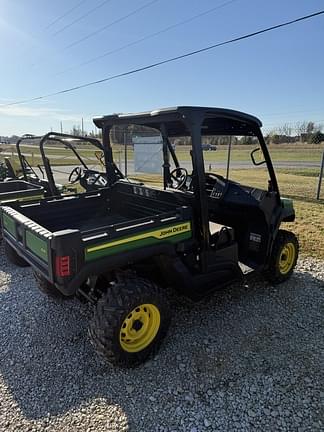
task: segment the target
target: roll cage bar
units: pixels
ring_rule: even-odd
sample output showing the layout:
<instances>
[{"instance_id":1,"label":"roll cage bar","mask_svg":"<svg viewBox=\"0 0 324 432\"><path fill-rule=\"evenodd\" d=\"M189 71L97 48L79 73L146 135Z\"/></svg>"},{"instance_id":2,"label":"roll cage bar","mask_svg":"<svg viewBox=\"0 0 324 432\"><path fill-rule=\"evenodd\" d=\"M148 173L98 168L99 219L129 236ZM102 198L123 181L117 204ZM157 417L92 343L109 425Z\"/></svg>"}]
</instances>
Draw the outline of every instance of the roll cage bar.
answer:
<instances>
[{"instance_id":1,"label":"roll cage bar","mask_svg":"<svg viewBox=\"0 0 324 432\"><path fill-rule=\"evenodd\" d=\"M17 141L16 148L23 174L24 180L28 180L26 169L27 164L37 178L39 177L29 163L21 151L21 146L22 142L30 140L39 140L39 147L49 186L50 191L53 196L60 195L54 180L53 172L51 168L49 160L46 155L44 148L44 143L55 142L59 142L71 150L74 154L80 163L85 169L89 169L76 150L71 141L85 141L90 143L102 151L104 151L101 143L98 139L89 137L73 135L55 132L50 132L44 135L37 136L26 134Z\"/></svg>"}]
</instances>

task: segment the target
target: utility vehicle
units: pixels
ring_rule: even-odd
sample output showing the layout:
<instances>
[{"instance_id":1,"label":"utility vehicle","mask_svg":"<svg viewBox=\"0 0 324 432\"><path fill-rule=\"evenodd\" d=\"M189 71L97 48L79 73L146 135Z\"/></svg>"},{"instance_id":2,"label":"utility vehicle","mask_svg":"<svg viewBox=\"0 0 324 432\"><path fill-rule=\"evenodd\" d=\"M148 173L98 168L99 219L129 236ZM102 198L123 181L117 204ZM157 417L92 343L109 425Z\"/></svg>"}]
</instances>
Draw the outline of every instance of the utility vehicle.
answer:
<instances>
[{"instance_id":1,"label":"utility vehicle","mask_svg":"<svg viewBox=\"0 0 324 432\"><path fill-rule=\"evenodd\" d=\"M16 142L16 151L19 156L19 164L14 167L14 162L7 157L5 157L3 162L1 162L0 200L0 205L12 201L22 201L37 200L42 198L46 192L43 184L42 186L34 175L34 170L30 167L26 158L22 154L20 150L20 143L24 140L30 139L32 135L25 135Z\"/></svg>"},{"instance_id":2,"label":"utility vehicle","mask_svg":"<svg viewBox=\"0 0 324 432\"><path fill-rule=\"evenodd\" d=\"M64 159L65 167L70 159L72 168L68 180L71 185L80 181L81 186L86 190L93 188L93 176L100 173L97 170L89 169L86 159L78 148L79 145L88 146L90 151L93 149L94 163L96 162L94 149L99 149L96 151L102 152L102 146L99 140L94 138L54 132L50 132L42 136L37 136L26 134L16 142L16 151L19 161L19 166L14 167L14 162L9 158L5 158L5 163L7 167L8 176L7 180L18 179L43 187L45 191L45 196L60 196L77 190L68 186L59 184L55 180L53 165L55 165L55 158ZM26 148L33 155L40 158L42 163L37 164L37 168L32 164L33 156L26 157ZM22 151L22 146L25 146L25 152ZM69 172L64 170L63 174ZM105 184L98 184L102 187ZM89 177L91 181L86 181ZM73 166L76 164L80 166Z\"/></svg>"},{"instance_id":3,"label":"utility vehicle","mask_svg":"<svg viewBox=\"0 0 324 432\"><path fill-rule=\"evenodd\" d=\"M16 142L16 151L19 163L14 160L7 157L3 160L6 167L6 178L0 184L0 204L10 205L14 202L38 201L44 197L58 196L62 196L77 192L77 188L75 184L79 181L84 190L92 190L105 185L106 181L103 177L97 170L89 169L85 160L77 150L77 146L82 145L102 152L101 142L94 138L70 135L61 133L51 132L41 136L35 136L27 133ZM70 158L72 164L78 163L81 166L68 167L65 173L66 179L69 183L68 186L62 185L55 181L53 172L54 170L51 164L51 156L54 157ZM19 266L25 266L29 264L16 254L15 250L11 248L10 244L6 241L5 246L5 251L6 255L10 261ZM34 156L43 162L35 167L35 163L32 163ZM57 154L51 155L46 154L56 148ZM25 145L24 152L21 147ZM94 159L95 164L97 164L95 157ZM68 174L69 168L72 171ZM66 157L64 153L68 153ZM94 157L96 152L93 152Z\"/></svg>"},{"instance_id":4,"label":"utility vehicle","mask_svg":"<svg viewBox=\"0 0 324 432\"><path fill-rule=\"evenodd\" d=\"M6 240L34 269L39 288L50 295L63 297L77 296L95 304L89 332L96 351L114 364L130 366L143 362L159 345L166 333L170 320L170 311L164 286L171 286L194 300L198 300L218 289L243 278L244 268L261 272L274 284L287 280L292 274L298 255L298 241L293 233L280 229L281 223L296 219L292 202L281 198L273 166L261 130L261 121L248 114L227 109L198 107L177 107L135 114L116 114L94 119L96 126L102 129L106 171L107 187L66 198L44 200L38 203L2 208L3 233ZM163 188L148 186L123 176L114 163L111 141L111 129L117 125L120 129L129 124L142 128L149 128L160 134L163 144ZM253 165L265 164L268 174L268 186L264 190L240 184L222 176L205 170L202 147L203 136L246 136L258 141L258 148L251 153ZM176 137L190 137L192 170L188 173L188 161L179 162L171 142ZM257 161L257 152L263 153L264 160Z\"/></svg>"}]
</instances>

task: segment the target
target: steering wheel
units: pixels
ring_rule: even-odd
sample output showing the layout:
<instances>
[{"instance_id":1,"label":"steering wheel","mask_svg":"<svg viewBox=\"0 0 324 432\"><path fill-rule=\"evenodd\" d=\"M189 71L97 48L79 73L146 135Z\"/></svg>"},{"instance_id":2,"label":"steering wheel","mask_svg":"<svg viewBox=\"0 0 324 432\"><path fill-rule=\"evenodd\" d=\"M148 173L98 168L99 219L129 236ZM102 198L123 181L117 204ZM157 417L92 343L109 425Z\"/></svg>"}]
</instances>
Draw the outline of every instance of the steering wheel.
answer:
<instances>
[{"instance_id":1,"label":"steering wheel","mask_svg":"<svg viewBox=\"0 0 324 432\"><path fill-rule=\"evenodd\" d=\"M188 177L188 171L184 168L179 167L174 169L170 172L171 181L176 183L174 186L172 183L172 187L175 189L181 189L185 184Z\"/></svg>"},{"instance_id":2,"label":"steering wheel","mask_svg":"<svg viewBox=\"0 0 324 432\"><path fill-rule=\"evenodd\" d=\"M81 167L77 166L71 172L68 179L71 184L73 184L77 182L81 179L83 172Z\"/></svg>"},{"instance_id":3,"label":"steering wheel","mask_svg":"<svg viewBox=\"0 0 324 432\"><path fill-rule=\"evenodd\" d=\"M103 176L102 174L97 172L97 171L88 170L84 173L85 175L86 186L92 186L103 187L107 186L108 182Z\"/></svg>"},{"instance_id":4,"label":"steering wheel","mask_svg":"<svg viewBox=\"0 0 324 432\"><path fill-rule=\"evenodd\" d=\"M227 180L224 177L218 174L207 172L206 175L207 179L208 177L210 178L216 180L214 179L218 180L217 179L222 181L224 182Z\"/></svg>"}]
</instances>

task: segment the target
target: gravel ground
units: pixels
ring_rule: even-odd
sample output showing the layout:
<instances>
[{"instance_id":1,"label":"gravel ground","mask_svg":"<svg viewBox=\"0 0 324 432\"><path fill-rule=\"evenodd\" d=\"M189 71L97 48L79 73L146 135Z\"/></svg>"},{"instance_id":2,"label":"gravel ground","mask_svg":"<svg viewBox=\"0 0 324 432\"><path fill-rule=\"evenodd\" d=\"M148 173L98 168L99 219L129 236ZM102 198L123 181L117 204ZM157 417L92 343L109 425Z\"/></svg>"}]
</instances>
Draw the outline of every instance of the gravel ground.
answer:
<instances>
[{"instance_id":1,"label":"gravel ground","mask_svg":"<svg viewBox=\"0 0 324 432\"><path fill-rule=\"evenodd\" d=\"M324 390L323 385L323 309L324 263L310 258L300 259L297 271L289 282L275 289L256 276L250 276L244 286L234 286L199 304L192 304L182 299L171 298L174 311L173 325L157 357L135 370L121 370L102 363L92 350L86 331L90 308L73 300L57 304L37 291L30 269L18 269L8 264L0 253L0 431L149 431L184 431L189 432L246 430L281 431L323 431Z\"/></svg>"}]
</instances>

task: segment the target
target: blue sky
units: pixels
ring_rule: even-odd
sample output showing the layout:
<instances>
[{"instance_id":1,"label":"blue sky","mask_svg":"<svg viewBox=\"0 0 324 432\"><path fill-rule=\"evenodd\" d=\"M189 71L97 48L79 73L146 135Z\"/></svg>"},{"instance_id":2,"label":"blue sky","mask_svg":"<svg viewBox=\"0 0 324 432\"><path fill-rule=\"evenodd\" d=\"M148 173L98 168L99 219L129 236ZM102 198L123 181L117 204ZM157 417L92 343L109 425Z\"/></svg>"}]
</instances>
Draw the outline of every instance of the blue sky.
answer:
<instances>
[{"instance_id":1,"label":"blue sky","mask_svg":"<svg viewBox=\"0 0 324 432\"><path fill-rule=\"evenodd\" d=\"M324 31L324 15L304 22L154 69L64 95L36 102L8 107L2 105L10 102L49 93L125 71L250 32L320 10L324 5L324 1L314 0L238 0L195 20L84 66L79 65L104 53L127 44L227 2L226 0L157 0L135 15L70 48L65 47L142 6L151 0L111 0L100 6L105 0L86 0L70 14L48 27L54 20L79 3L81 0L0 0L0 50L1 55L0 86L0 135L31 133L44 133L52 128L58 131L62 120L64 130L68 131L83 118L87 130L93 129L91 117L116 112L142 111L166 106L185 105L219 106L241 110L257 115L268 129L287 122L313 120L324 124L324 58L323 53ZM60 30L95 7L99 6L96 11L55 35Z\"/></svg>"}]
</instances>

